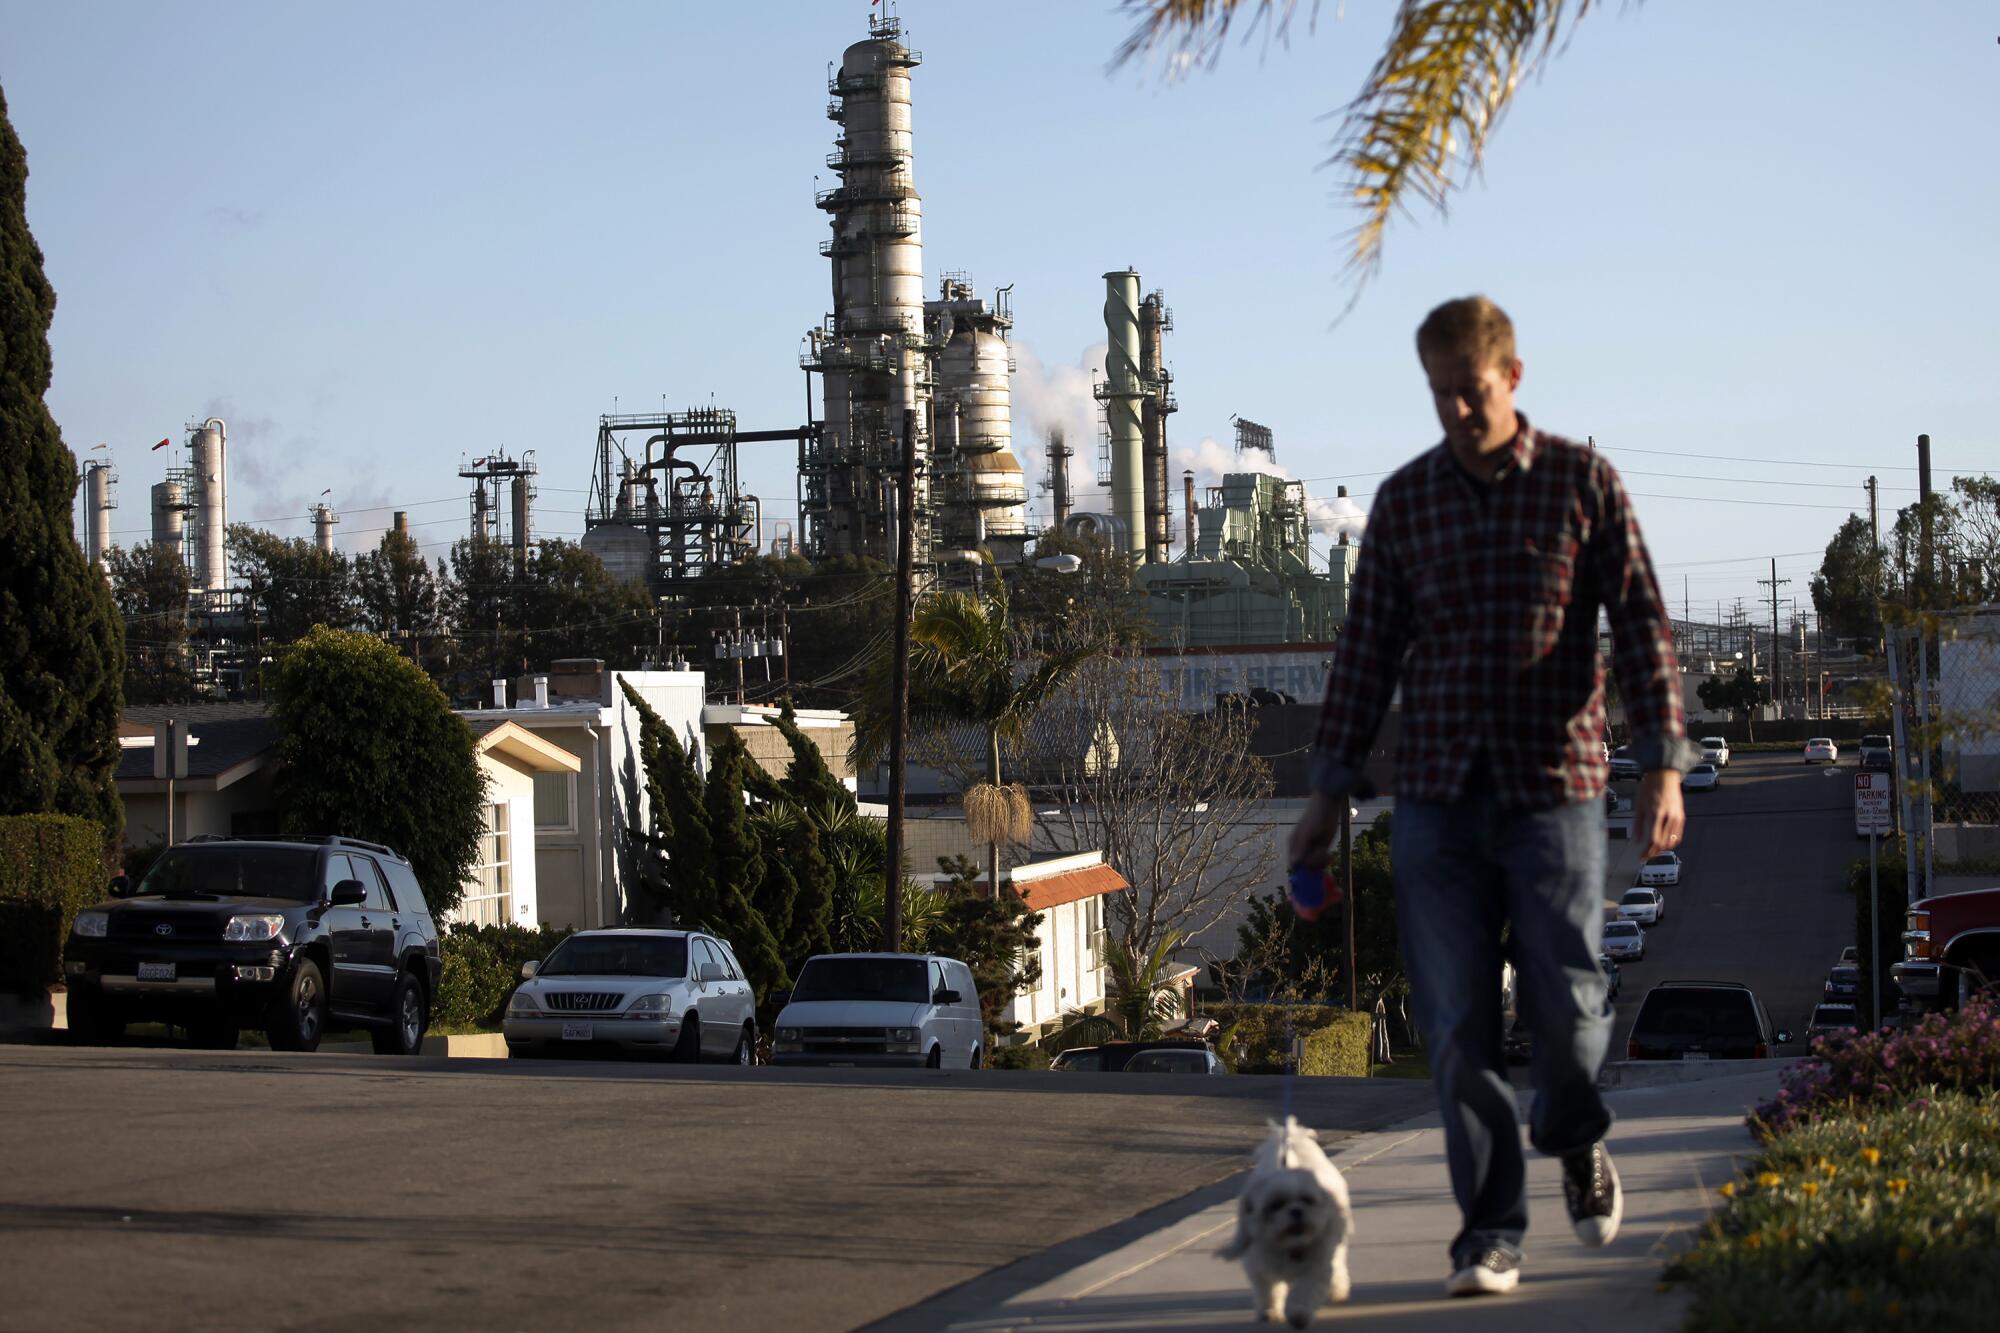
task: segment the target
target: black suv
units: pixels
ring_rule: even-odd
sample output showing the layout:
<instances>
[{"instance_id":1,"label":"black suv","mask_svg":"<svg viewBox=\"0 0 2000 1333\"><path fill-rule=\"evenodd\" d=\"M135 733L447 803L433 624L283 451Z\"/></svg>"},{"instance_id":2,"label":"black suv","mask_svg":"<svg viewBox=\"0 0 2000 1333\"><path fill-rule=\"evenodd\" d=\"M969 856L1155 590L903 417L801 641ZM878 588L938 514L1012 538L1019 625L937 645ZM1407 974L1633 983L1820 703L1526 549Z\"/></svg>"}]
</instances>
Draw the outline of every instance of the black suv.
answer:
<instances>
[{"instance_id":1,"label":"black suv","mask_svg":"<svg viewBox=\"0 0 2000 1333\"><path fill-rule=\"evenodd\" d=\"M117 1038L129 1022L156 1021L186 1026L198 1044L230 1049L242 1027L263 1029L274 1050L313 1051L331 1019L370 1030L376 1052L413 1055L420 1050L442 967L437 931L410 863L386 846L339 837L253 840L199 837L166 850L137 885L113 880L110 901L78 914L65 955L69 1028L78 1039L92 1043Z\"/></svg>"},{"instance_id":2,"label":"black suv","mask_svg":"<svg viewBox=\"0 0 2000 1333\"><path fill-rule=\"evenodd\" d=\"M1627 1054L1629 1059L1674 1059L1689 1060L1766 1058L1775 1054L1775 1046L1791 1041L1791 1033L1774 1029L1766 1009L1748 987L1739 983L1710 981L1669 981L1656 984L1646 995L1629 1034Z\"/></svg>"}]
</instances>

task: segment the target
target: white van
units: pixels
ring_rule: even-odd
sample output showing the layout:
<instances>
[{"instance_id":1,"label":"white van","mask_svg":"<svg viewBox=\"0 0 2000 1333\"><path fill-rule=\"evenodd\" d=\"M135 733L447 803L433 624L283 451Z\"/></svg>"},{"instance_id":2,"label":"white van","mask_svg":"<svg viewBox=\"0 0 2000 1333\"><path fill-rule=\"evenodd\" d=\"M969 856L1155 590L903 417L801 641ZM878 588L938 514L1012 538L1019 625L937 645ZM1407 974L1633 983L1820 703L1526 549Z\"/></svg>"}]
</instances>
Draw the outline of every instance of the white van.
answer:
<instances>
[{"instance_id":1,"label":"white van","mask_svg":"<svg viewBox=\"0 0 2000 1333\"><path fill-rule=\"evenodd\" d=\"M983 1062L983 1023L978 994L969 968L962 961L926 954L851 953L814 956L802 966L788 1002L774 1023L771 1062L775 1065L962 1068L980 1068Z\"/></svg>"}]
</instances>

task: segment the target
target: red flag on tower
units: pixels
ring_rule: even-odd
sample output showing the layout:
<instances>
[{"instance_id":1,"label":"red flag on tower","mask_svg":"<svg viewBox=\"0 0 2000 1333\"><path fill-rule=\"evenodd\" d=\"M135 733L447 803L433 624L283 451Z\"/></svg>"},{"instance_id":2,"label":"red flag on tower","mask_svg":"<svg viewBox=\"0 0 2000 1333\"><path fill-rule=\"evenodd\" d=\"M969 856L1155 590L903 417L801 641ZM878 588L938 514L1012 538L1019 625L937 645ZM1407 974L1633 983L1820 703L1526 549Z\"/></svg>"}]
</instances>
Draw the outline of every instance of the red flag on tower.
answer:
<instances>
[{"instance_id":1,"label":"red flag on tower","mask_svg":"<svg viewBox=\"0 0 2000 1333\"><path fill-rule=\"evenodd\" d=\"M150 448L155 451L161 448L167 447L170 443L170 438L164 438Z\"/></svg>"}]
</instances>

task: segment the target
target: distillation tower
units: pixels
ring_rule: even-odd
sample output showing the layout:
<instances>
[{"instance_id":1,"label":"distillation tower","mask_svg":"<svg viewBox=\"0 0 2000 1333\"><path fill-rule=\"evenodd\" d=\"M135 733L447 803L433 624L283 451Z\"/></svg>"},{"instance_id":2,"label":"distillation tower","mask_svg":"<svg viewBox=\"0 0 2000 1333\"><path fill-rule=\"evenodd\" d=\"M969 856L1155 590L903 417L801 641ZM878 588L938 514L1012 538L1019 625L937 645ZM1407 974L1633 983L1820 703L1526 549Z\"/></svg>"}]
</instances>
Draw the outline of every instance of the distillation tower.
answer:
<instances>
[{"instance_id":1,"label":"distillation tower","mask_svg":"<svg viewBox=\"0 0 2000 1333\"><path fill-rule=\"evenodd\" d=\"M1012 322L1008 288L999 289L991 305L977 296L965 275L952 274L941 280L939 299L926 304L927 327L938 346L932 459L935 535L941 552L988 547L999 564L1018 563L1028 537L1025 474L1012 446L1011 377L1014 362L1006 339Z\"/></svg>"},{"instance_id":2,"label":"distillation tower","mask_svg":"<svg viewBox=\"0 0 2000 1333\"><path fill-rule=\"evenodd\" d=\"M528 450L517 460L509 458L504 451L497 451L460 468L459 475L474 482L470 500L470 537L473 542L510 545L517 573L524 572L532 538L532 504L536 495L534 450Z\"/></svg>"},{"instance_id":3,"label":"distillation tower","mask_svg":"<svg viewBox=\"0 0 2000 1333\"><path fill-rule=\"evenodd\" d=\"M86 551L92 564L101 571L107 570L111 535L110 531L111 511L117 506L112 489L116 476L108 459L96 459L85 464L84 477L86 536Z\"/></svg>"}]
</instances>

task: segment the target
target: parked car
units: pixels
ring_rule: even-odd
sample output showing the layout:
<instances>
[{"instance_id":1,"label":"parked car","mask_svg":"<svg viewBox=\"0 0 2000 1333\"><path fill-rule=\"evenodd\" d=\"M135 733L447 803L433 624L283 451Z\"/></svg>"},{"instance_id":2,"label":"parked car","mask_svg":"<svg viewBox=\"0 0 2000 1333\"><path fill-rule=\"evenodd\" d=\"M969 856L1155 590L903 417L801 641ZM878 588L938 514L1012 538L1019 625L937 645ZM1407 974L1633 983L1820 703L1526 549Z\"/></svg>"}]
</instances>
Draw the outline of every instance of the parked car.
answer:
<instances>
[{"instance_id":1,"label":"parked car","mask_svg":"<svg viewBox=\"0 0 2000 1333\"><path fill-rule=\"evenodd\" d=\"M1726 738L1719 736L1702 737L1699 742L1701 761L1725 769L1730 763L1730 749Z\"/></svg>"},{"instance_id":2,"label":"parked car","mask_svg":"<svg viewBox=\"0 0 2000 1333\"><path fill-rule=\"evenodd\" d=\"M583 930L564 939L545 960L523 964L524 981L510 998L501 1023L509 1057L625 1051L690 1062L726 1060L743 1065L752 1064L757 1043L754 991L728 941L699 932L645 928Z\"/></svg>"},{"instance_id":3,"label":"parked car","mask_svg":"<svg viewBox=\"0 0 2000 1333\"><path fill-rule=\"evenodd\" d=\"M1705 762L1694 765L1683 778L1683 790L1688 792L1701 791L1713 791L1720 785L1721 779L1720 773L1716 765Z\"/></svg>"},{"instance_id":4,"label":"parked car","mask_svg":"<svg viewBox=\"0 0 2000 1333\"><path fill-rule=\"evenodd\" d=\"M1824 997L1826 1001L1854 1000L1858 993L1858 967L1851 964L1839 964L1830 969L1824 984Z\"/></svg>"},{"instance_id":5,"label":"parked car","mask_svg":"<svg viewBox=\"0 0 2000 1333\"><path fill-rule=\"evenodd\" d=\"M1622 978L1618 964L1608 953L1600 952L1596 959L1599 967L1606 979L1607 987L1607 1002L1614 1001L1619 997L1622 986Z\"/></svg>"},{"instance_id":6,"label":"parked car","mask_svg":"<svg viewBox=\"0 0 2000 1333\"><path fill-rule=\"evenodd\" d=\"M1978 992L2000 982L2000 886L1920 899L1907 909L1903 939L1906 957L1891 966L1891 975L1907 1004L1918 1009L1954 1009L1962 1006Z\"/></svg>"},{"instance_id":7,"label":"parked car","mask_svg":"<svg viewBox=\"0 0 2000 1333\"><path fill-rule=\"evenodd\" d=\"M1654 985L1643 1001L1628 1039L1627 1058L1694 1060L1768 1058L1776 1047L1792 1040L1789 1031L1774 1029L1766 1009L1747 986L1731 982L1701 981L1669 981Z\"/></svg>"},{"instance_id":8,"label":"parked car","mask_svg":"<svg viewBox=\"0 0 2000 1333\"><path fill-rule=\"evenodd\" d=\"M1602 947L1604 954L1614 959L1625 961L1642 961L1645 956L1645 935L1639 924L1626 918L1621 917L1604 923L1602 935Z\"/></svg>"},{"instance_id":9,"label":"parked car","mask_svg":"<svg viewBox=\"0 0 2000 1333\"><path fill-rule=\"evenodd\" d=\"M1815 1038L1850 1033L1859 1029L1856 1006L1850 1002L1824 1002L1814 1007L1804 1037L1809 1043Z\"/></svg>"},{"instance_id":10,"label":"parked car","mask_svg":"<svg viewBox=\"0 0 2000 1333\"><path fill-rule=\"evenodd\" d=\"M1842 950L1838 962L1842 964L1859 964L1858 945L1846 945Z\"/></svg>"},{"instance_id":11,"label":"parked car","mask_svg":"<svg viewBox=\"0 0 2000 1333\"><path fill-rule=\"evenodd\" d=\"M1663 895L1656 889L1644 886L1634 886L1626 891L1617 908L1620 917L1644 925L1655 925L1663 919L1664 911Z\"/></svg>"},{"instance_id":12,"label":"parked car","mask_svg":"<svg viewBox=\"0 0 2000 1333\"><path fill-rule=\"evenodd\" d=\"M1680 880L1682 863L1678 853L1669 851L1660 853L1648 859L1640 868L1638 882L1645 886L1677 886Z\"/></svg>"},{"instance_id":13,"label":"parked car","mask_svg":"<svg viewBox=\"0 0 2000 1333\"><path fill-rule=\"evenodd\" d=\"M1833 739L1822 737L1809 739L1804 747L1803 762L1808 763L1823 762L1834 765L1838 762L1838 748Z\"/></svg>"},{"instance_id":14,"label":"parked car","mask_svg":"<svg viewBox=\"0 0 2000 1333\"><path fill-rule=\"evenodd\" d=\"M1211 1050L1206 1042L1188 1038L1164 1038L1151 1041L1112 1041L1099 1046L1073 1048L1059 1053L1051 1059L1050 1070L1066 1072L1121 1072L1133 1058L1142 1053L1158 1050Z\"/></svg>"},{"instance_id":15,"label":"parked car","mask_svg":"<svg viewBox=\"0 0 2000 1333\"><path fill-rule=\"evenodd\" d=\"M132 1022L162 1022L186 1027L198 1045L234 1048L242 1028L262 1029L274 1050L314 1051L331 1020L369 1030L377 1053L414 1054L420 1051L442 968L437 931L410 862L384 845L338 837L249 840L201 836L166 850L137 885L114 879L111 900L77 914L65 957L69 1030L78 1041L113 1041Z\"/></svg>"},{"instance_id":16,"label":"parked car","mask_svg":"<svg viewBox=\"0 0 2000 1333\"><path fill-rule=\"evenodd\" d=\"M1193 1074L1226 1075L1229 1071L1215 1052L1204 1047L1179 1049L1157 1048L1136 1053L1124 1064L1122 1072L1128 1074Z\"/></svg>"},{"instance_id":17,"label":"parked car","mask_svg":"<svg viewBox=\"0 0 2000 1333\"><path fill-rule=\"evenodd\" d=\"M1613 781L1638 779L1641 775L1639 764L1631 754L1629 746L1622 746L1613 751L1609 760L1609 776Z\"/></svg>"},{"instance_id":18,"label":"parked car","mask_svg":"<svg viewBox=\"0 0 2000 1333\"><path fill-rule=\"evenodd\" d=\"M841 1065L979 1068L983 1061L983 1020L973 976L963 961L927 954L852 953L815 956L807 961L773 1029L772 1063L782 1065Z\"/></svg>"},{"instance_id":19,"label":"parked car","mask_svg":"<svg viewBox=\"0 0 2000 1333\"><path fill-rule=\"evenodd\" d=\"M1862 768L1893 772L1893 741L1891 735L1871 734L1862 736L1857 749L1858 763Z\"/></svg>"}]
</instances>

